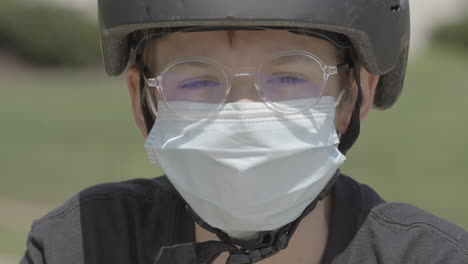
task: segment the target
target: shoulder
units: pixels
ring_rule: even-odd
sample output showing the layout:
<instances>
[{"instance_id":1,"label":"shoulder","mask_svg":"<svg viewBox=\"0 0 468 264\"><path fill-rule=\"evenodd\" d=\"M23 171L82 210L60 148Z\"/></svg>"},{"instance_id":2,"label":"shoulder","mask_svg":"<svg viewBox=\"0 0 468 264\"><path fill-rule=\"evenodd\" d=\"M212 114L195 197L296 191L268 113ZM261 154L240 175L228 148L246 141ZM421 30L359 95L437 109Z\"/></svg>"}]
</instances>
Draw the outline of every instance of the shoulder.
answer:
<instances>
[{"instance_id":1,"label":"shoulder","mask_svg":"<svg viewBox=\"0 0 468 264\"><path fill-rule=\"evenodd\" d=\"M468 233L462 228L428 212L409 204L401 203L386 203L372 209L369 214L368 225L368 229L382 230L382 234L390 238L405 238L399 242L407 242L411 249L431 248L440 251L444 250L449 251L453 250L455 255L461 255L468 263Z\"/></svg>"},{"instance_id":2,"label":"shoulder","mask_svg":"<svg viewBox=\"0 0 468 264\"><path fill-rule=\"evenodd\" d=\"M400 203L382 203L372 208L345 252L341 257L345 259L347 264L350 260L358 263L445 263L468 263L468 234L465 230L458 226L421 209L408 204Z\"/></svg>"},{"instance_id":3,"label":"shoulder","mask_svg":"<svg viewBox=\"0 0 468 264\"><path fill-rule=\"evenodd\" d=\"M129 248L127 244L136 239L140 239L148 243L140 246L156 246L159 241L167 238L170 234L166 234L162 226L168 226L168 224L182 208L183 204L166 177L159 177L154 179L138 179L121 182L101 184L85 189L73 197L64 204L41 218L33 222L28 238L26 255L24 259L42 258L44 255L50 258L48 263L58 263L65 260L73 260L77 263L84 263L84 257L87 263L91 263L89 258L99 257L95 261L115 259L118 264L118 258L123 258L132 252L114 252L113 248ZM146 255L141 257L146 259ZM36 263L32 261L26 263Z\"/></svg>"},{"instance_id":4,"label":"shoulder","mask_svg":"<svg viewBox=\"0 0 468 264\"><path fill-rule=\"evenodd\" d=\"M422 263L433 264L438 263L449 264L468 263L468 232L458 226L417 207L403 203L386 202L373 190L365 184L361 184L349 177L342 175L335 186L336 210L333 215L342 219L332 219L336 222L333 227L341 232L335 237L331 237L336 252L331 263L337 264L346 263Z\"/></svg>"},{"instance_id":5,"label":"shoulder","mask_svg":"<svg viewBox=\"0 0 468 264\"><path fill-rule=\"evenodd\" d=\"M32 227L34 229L48 223L70 217L75 218L80 215L80 211L99 206L102 210L106 207L124 207L128 201L134 201L140 203L149 203L153 206L158 207L177 200L177 197L172 186L166 177L162 176L154 179L137 179L119 182L99 184L88 188L78 193L62 205L41 218L33 222Z\"/></svg>"}]
</instances>

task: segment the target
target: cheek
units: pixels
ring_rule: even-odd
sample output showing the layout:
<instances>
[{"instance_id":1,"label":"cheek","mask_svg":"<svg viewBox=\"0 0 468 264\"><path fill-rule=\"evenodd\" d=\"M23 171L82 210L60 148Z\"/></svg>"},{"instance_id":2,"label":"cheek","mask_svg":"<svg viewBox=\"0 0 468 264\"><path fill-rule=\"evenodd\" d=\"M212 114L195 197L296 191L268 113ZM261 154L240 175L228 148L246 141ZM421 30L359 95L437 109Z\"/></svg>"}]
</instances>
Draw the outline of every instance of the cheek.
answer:
<instances>
[{"instance_id":1,"label":"cheek","mask_svg":"<svg viewBox=\"0 0 468 264\"><path fill-rule=\"evenodd\" d=\"M327 82L325 87L324 94L326 96L334 96L334 97L338 96L342 89L342 88L340 85L340 83L337 78L331 77Z\"/></svg>"},{"instance_id":2,"label":"cheek","mask_svg":"<svg viewBox=\"0 0 468 264\"><path fill-rule=\"evenodd\" d=\"M352 113L352 105L348 103L343 104L345 105L341 105L341 107L337 107L336 113L335 116L335 126L337 131L342 134L345 133L349 124Z\"/></svg>"}]
</instances>

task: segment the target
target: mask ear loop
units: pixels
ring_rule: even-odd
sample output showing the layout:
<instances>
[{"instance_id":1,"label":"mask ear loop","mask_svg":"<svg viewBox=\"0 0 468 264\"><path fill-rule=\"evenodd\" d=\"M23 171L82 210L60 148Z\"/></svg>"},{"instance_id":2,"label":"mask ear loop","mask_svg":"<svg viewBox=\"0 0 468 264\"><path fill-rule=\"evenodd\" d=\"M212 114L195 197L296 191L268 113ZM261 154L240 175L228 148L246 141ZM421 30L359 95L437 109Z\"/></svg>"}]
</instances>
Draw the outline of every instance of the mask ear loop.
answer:
<instances>
[{"instance_id":1,"label":"mask ear loop","mask_svg":"<svg viewBox=\"0 0 468 264\"><path fill-rule=\"evenodd\" d=\"M150 108L155 117L156 120L158 117L158 111L154 103L154 100L152 95L150 94L149 90L146 90L146 96L149 98Z\"/></svg>"},{"instance_id":2,"label":"mask ear loop","mask_svg":"<svg viewBox=\"0 0 468 264\"><path fill-rule=\"evenodd\" d=\"M337 107L340 103L344 95L345 91L346 90L342 90L338 96L335 100L334 103L334 107Z\"/></svg>"},{"instance_id":3,"label":"mask ear loop","mask_svg":"<svg viewBox=\"0 0 468 264\"><path fill-rule=\"evenodd\" d=\"M147 68L143 66L144 67L140 67L141 71L140 76L140 86L139 84L140 102L141 108L145 123L146 131L147 129L147 134L149 134L155 122L155 120L152 116L148 107L147 102L148 97L152 108L152 110L156 116L157 118L157 112L153 102L150 97L149 92L147 93L145 87L145 71L147 71Z\"/></svg>"},{"instance_id":4,"label":"mask ear loop","mask_svg":"<svg viewBox=\"0 0 468 264\"><path fill-rule=\"evenodd\" d=\"M149 89L144 89L145 94L147 99L148 102L149 100L150 108L155 117L156 120L158 116L158 111L156 106L155 105L154 100L154 96L150 93ZM149 71L147 67L145 67L143 73L144 73L142 77L144 81L146 80L148 75ZM156 89L156 93L158 92L158 88L156 87L150 86ZM143 87L146 88L146 85Z\"/></svg>"},{"instance_id":5,"label":"mask ear loop","mask_svg":"<svg viewBox=\"0 0 468 264\"><path fill-rule=\"evenodd\" d=\"M344 95L345 91L346 90L342 90L339 95L334 102L334 108L336 108L340 103ZM341 142L341 138L342 134L337 131L338 138L340 139Z\"/></svg>"}]
</instances>

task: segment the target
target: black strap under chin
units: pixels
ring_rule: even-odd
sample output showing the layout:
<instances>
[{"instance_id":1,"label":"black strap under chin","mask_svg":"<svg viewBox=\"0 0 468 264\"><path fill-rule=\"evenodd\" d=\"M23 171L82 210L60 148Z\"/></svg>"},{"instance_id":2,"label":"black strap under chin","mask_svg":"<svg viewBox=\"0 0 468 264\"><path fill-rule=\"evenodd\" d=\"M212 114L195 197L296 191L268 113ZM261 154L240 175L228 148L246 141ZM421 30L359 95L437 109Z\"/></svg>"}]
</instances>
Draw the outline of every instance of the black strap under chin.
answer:
<instances>
[{"instance_id":1,"label":"black strap under chin","mask_svg":"<svg viewBox=\"0 0 468 264\"><path fill-rule=\"evenodd\" d=\"M264 231L260 232L258 238L248 241L243 241L232 238L224 232L216 228L212 227L205 222L186 204L186 207L190 214L194 217L194 221L207 230L216 234L221 241L210 241L198 244L197 253L197 264L210 264L222 253L226 251L230 253L227 264L243 264L254 263L271 256L286 248L289 242L296 230L301 220L311 212L316 206L318 201L323 200L329 194L340 174L338 169L328 183L316 199L309 204L299 217L291 223L282 227L277 231ZM236 245L241 247L237 249Z\"/></svg>"}]
</instances>

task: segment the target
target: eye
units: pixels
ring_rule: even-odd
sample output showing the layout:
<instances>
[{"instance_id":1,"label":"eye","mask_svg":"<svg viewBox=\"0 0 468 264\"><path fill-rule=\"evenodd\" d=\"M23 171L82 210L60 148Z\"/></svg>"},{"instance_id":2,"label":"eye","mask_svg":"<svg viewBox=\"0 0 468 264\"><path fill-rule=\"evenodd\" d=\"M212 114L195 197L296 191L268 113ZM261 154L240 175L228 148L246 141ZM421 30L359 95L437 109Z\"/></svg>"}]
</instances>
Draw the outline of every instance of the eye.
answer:
<instances>
[{"instance_id":1,"label":"eye","mask_svg":"<svg viewBox=\"0 0 468 264\"><path fill-rule=\"evenodd\" d=\"M266 83L269 84L281 84L296 85L300 85L308 82L309 81L305 78L301 77L296 74L284 73L274 73L276 74L271 74L271 76L267 79Z\"/></svg>"},{"instance_id":2,"label":"eye","mask_svg":"<svg viewBox=\"0 0 468 264\"><path fill-rule=\"evenodd\" d=\"M215 87L220 85L220 82L216 80L208 78L193 78L185 80L178 85L178 88L185 89L193 89L206 88L210 88Z\"/></svg>"}]
</instances>

